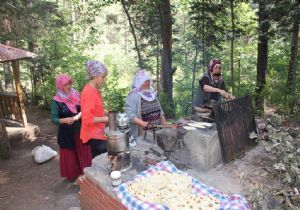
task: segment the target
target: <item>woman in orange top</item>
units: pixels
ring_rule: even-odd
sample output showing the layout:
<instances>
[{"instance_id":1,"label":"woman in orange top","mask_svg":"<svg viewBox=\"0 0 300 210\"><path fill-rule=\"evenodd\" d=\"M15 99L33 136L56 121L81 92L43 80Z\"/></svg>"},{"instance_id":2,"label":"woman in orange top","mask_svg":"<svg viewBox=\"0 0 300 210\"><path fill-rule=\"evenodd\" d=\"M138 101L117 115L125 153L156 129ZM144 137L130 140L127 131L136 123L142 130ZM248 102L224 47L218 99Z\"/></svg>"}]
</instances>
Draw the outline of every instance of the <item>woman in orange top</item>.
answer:
<instances>
[{"instance_id":1,"label":"woman in orange top","mask_svg":"<svg viewBox=\"0 0 300 210\"><path fill-rule=\"evenodd\" d=\"M90 144L92 149L92 155L93 159L96 156L106 152L107 148L106 136L104 134L105 126L108 121L108 118L105 113L102 100L101 93L99 89L104 85L107 75L107 67L99 61L88 61L86 64L87 73L90 79L90 82L86 84L81 94L81 101L82 123L80 137L84 143Z\"/></svg>"}]
</instances>

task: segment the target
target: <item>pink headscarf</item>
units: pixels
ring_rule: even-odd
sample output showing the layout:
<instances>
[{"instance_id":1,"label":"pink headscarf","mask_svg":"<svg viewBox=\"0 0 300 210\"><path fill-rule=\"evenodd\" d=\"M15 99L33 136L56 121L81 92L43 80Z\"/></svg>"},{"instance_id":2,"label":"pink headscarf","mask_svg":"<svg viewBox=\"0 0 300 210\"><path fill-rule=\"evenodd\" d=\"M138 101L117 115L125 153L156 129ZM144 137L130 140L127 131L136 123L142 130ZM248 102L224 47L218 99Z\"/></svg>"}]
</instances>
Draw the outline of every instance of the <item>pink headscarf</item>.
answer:
<instances>
[{"instance_id":1,"label":"pink headscarf","mask_svg":"<svg viewBox=\"0 0 300 210\"><path fill-rule=\"evenodd\" d=\"M54 100L58 102L65 103L72 113L77 113L76 105L79 105L80 103L80 96L79 92L72 88L69 93L65 93L63 89L66 84L71 83L72 83L72 80L70 76L68 75L62 74L57 76L56 81L57 94L53 97Z\"/></svg>"}]
</instances>

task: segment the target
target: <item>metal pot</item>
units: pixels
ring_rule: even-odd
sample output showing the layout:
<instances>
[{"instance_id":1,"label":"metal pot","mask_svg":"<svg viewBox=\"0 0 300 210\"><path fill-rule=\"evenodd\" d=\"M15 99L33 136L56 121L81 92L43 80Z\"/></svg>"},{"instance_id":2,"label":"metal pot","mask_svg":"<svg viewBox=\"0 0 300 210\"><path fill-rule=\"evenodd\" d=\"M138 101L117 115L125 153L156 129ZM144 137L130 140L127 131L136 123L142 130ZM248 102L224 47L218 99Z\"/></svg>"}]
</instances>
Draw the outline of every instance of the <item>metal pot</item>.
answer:
<instances>
[{"instance_id":1,"label":"metal pot","mask_svg":"<svg viewBox=\"0 0 300 210\"><path fill-rule=\"evenodd\" d=\"M108 139L108 152L122 152L127 151L129 150L129 146L130 130L128 129L129 130L121 131L112 131L107 133Z\"/></svg>"},{"instance_id":2,"label":"metal pot","mask_svg":"<svg viewBox=\"0 0 300 210\"><path fill-rule=\"evenodd\" d=\"M116 121L119 128L123 129L124 128L128 128L129 126L129 119L126 113L118 113L116 117Z\"/></svg>"}]
</instances>

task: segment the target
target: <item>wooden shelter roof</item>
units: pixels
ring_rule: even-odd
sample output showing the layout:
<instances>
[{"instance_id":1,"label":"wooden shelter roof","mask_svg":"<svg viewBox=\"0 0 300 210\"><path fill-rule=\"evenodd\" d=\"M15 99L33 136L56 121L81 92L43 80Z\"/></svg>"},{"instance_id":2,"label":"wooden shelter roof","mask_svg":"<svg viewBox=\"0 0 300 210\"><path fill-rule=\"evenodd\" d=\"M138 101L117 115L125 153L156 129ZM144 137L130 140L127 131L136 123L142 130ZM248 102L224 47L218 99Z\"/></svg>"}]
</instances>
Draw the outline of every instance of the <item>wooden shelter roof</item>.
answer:
<instances>
[{"instance_id":1,"label":"wooden shelter roof","mask_svg":"<svg viewBox=\"0 0 300 210\"><path fill-rule=\"evenodd\" d=\"M36 54L17 48L3 44L0 43L0 61L1 63L6 62L17 60L33 58L36 57Z\"/></svg>"}]
</instances>

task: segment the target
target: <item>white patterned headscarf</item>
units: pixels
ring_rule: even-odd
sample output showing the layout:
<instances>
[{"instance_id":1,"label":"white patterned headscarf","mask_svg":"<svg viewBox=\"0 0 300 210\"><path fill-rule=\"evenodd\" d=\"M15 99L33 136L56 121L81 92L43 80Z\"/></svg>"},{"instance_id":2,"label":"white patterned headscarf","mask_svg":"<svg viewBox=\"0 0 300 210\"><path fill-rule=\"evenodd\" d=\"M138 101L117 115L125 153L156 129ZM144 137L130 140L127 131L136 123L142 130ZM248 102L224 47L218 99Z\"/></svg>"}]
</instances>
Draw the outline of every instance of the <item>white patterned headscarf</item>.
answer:
<instances>
[{"instance_id":1,"label":"white patterned headscarf","mask_svg":"<svg viewBox=\"0 0 300 210\"><path fill-rule=\"evenodd\" d=\"M108 71L106 66L102 63L96 60L90 60L86 62L86 67L87 73L89 78L92 79L95 77L99 76L99 75L107 73L107 71Z\"/></svg>"},{"instance_id":2,"label":"white patterned headscarf","mask_svg":"<svg viewBox=\"0 0 300 210\"><path fill-rule=\"evenodd\" d=\"M153 81L151 77L151 74L144 69L140 69L135 75L133 79L132 87L132 91L130 92L135 92L139 94L141 97L147 101L152 101L156 99L156 95L157 95L153 87ZM150 89L146 90L141 90L141 86L148 80L150 81Z\"/></svg>"}]
</instances>

